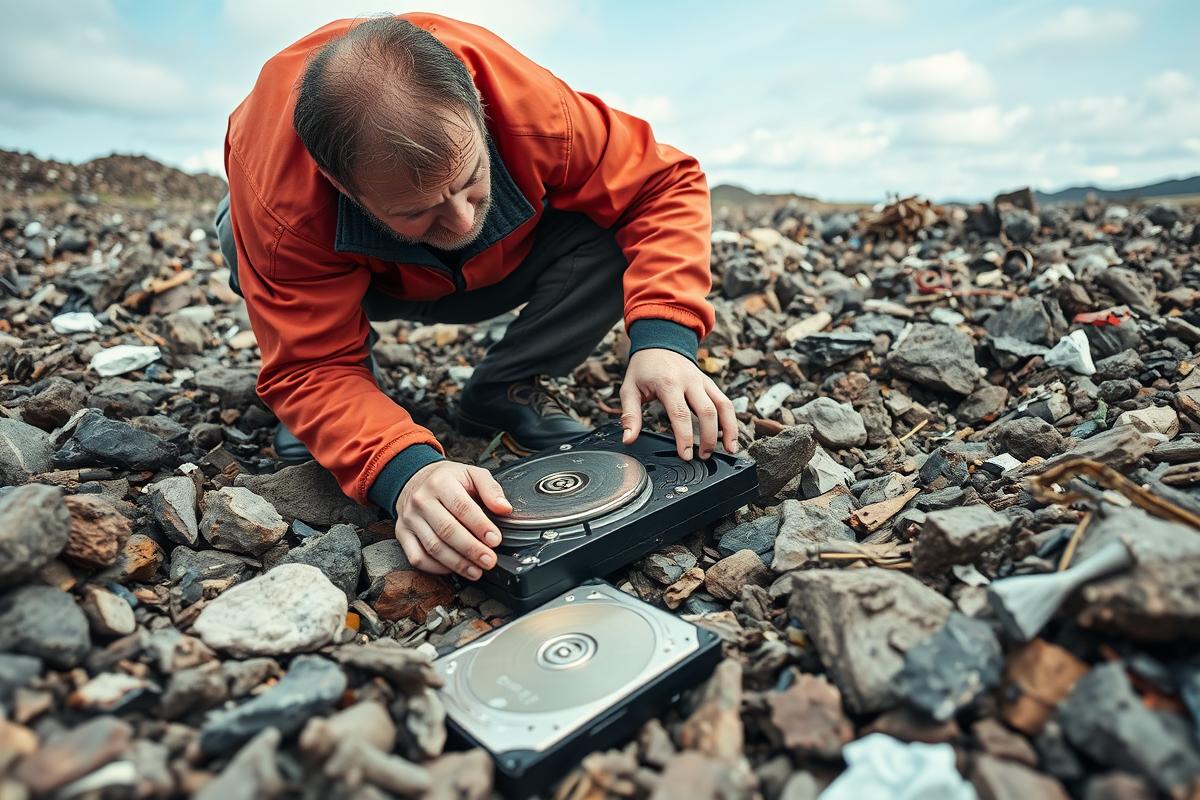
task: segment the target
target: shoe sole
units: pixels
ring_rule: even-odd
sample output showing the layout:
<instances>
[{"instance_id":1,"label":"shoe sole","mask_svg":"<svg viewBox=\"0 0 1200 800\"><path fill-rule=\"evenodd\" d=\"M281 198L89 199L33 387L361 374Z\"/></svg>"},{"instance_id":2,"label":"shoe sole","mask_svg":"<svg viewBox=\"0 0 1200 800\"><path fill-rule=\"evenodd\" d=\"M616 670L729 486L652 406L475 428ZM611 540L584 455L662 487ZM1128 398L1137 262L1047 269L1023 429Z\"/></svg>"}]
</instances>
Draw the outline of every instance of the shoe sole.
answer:
<instances>
[{"instance_id":1,"label":"shoe sole","mask_svg":"<svg viewBox=\"0 0 1200 800\"><path fill-rule=\"evenodd\" d=\"M525 447L518 442L506 431L471 418L459 411L456 415L455 426L458 431L464 435L480 438L490 439L500 434L502 444L515 455L523 457L532 454L535 450Z\"/></svg>"}]
</instances>

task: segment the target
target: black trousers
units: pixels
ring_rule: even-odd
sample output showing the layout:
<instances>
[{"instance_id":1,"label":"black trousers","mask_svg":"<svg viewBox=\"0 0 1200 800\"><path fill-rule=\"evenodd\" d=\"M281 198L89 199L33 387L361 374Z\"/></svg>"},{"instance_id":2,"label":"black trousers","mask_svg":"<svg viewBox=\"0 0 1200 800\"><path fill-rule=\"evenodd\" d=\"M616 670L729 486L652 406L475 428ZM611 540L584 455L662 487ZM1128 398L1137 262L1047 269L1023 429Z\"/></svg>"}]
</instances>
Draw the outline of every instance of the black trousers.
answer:
<instances>
[{"instance_id":1,"label":"black trousers","mask_svg":"<svg viewBox=\"0 0 1200 800\"><path fill-rule=\"evenodd\" d=\"M599 342L621 317L623 308L622 278L628 263L610 231L602 228L583 215L547 208L535 230L535 242L528 257L508 276L496 284L430 301L403 301L370 288L361 303L370 321L402 319L428 323L476 323L491 319L525 304L500 341L492 345L473 371L472 383L509 382L544 374L557 377L567 375L593 352ZM230 287L239 293L236 255L227 197L219 204L214 222L223 255L231 271Z\"/></svg>"}]
</instances>

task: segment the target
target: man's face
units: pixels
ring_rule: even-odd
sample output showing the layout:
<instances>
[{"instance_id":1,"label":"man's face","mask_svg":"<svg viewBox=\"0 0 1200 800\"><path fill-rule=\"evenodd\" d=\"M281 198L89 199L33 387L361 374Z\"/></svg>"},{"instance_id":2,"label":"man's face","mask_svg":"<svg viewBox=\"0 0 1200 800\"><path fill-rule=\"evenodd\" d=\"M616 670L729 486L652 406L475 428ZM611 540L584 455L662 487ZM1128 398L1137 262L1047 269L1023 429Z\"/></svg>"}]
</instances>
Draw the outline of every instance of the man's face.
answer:
<instances>
[{"instance_id":1,"label":"man's face","mask_svg":"<svg viewBox=\"0 0 1200 800\"><path fill-rule=\"evenodd\" d=\"M458 161L450 166L448 180L435 187L417 188L406 175L373 175L363 179L355 201L384 231L407 243L428 245L443 250L456 250L466 247L480 235L490 204L490 164L488 150L481 131L472 125L470 131L459 128L462 145L456 155ZM452 135L459 133L452 128Z\"/></svg>"}]
</instances>

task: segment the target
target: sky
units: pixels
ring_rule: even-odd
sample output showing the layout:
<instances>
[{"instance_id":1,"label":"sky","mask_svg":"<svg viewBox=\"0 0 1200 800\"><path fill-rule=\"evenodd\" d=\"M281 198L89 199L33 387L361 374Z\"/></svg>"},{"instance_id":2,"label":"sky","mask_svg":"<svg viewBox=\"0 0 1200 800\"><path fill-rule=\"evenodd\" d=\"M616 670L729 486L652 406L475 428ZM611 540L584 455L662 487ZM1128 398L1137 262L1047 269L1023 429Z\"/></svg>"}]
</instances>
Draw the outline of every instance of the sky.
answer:
<instances>
[{"instance_id":1,"label":"sky","mask_svg":"<svg viewBox=\"0 0 1200 800\"><path fill-rule=\"evenodd\" d=\"M711 185L735 183L757 191L792 191L831 200L878 201L892 194L921 194L938 199L974 199L1026 185L1051 190L1086 182L1114 188L1200 173L1200 4L1190 0L1142 0L1138 3L964 0L862 0L731 2L656 0L446 0L407 7L365 0L0 0L0 147L73 162L115 152L145 154L188 170L223 173L222 144L227 115L249 91L263 62L287 44L332 19L411 10L438 12L488 27L571 85L651 122L658 138L698 157Z\"/></svg>"}]
</instances>

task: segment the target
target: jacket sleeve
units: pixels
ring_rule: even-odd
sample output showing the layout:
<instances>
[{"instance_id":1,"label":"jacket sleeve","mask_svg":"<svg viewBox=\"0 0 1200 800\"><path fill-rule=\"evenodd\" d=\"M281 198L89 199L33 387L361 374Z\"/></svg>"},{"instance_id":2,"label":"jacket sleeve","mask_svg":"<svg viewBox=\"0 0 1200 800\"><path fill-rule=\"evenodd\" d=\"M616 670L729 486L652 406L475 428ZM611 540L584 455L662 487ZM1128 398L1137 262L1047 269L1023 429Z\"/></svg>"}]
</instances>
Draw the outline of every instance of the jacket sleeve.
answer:
<instances>
[{"instance_id":1,"label":"jacket sleeve","mask_svg":"<svg viewBox=\"0 0 1200 800\"><path fill-rule=\"evenodd\" d=\"M649 123L609 107L596 96L575 91L556 78L568 128L567 144L561 180L549 188L549 203L556 208L583 212L603 227L611 228L629 263L624 277L625 321L632 342L631 352L648 347L666 347L694 359L698 341L712 330L715 313L706 299L712 284L710 268L711 228L710 199L705 177L696 159L655 140Z\"/></svg>"},{"instance_id":2,"label":"jacket sleeve","mask_svg":"<svg viewBox=\"0 0 1200 800\"><path fill-rule=\"evenodd\" d=\"M316 248L281 226L273 232L236 236L239 280L263 360L256 392L287 428L310 450L316 460L333 473L345 493L362 504L371 500L393 514L396 495L409 476L419 468L442 457L442 448L430 431L416 424L408 413L378 387L368 367L368 321L360 303L370 281L367 269L322 258ZM255 230L243 212L241 230Z\"/></svg>"}]
</instances>

